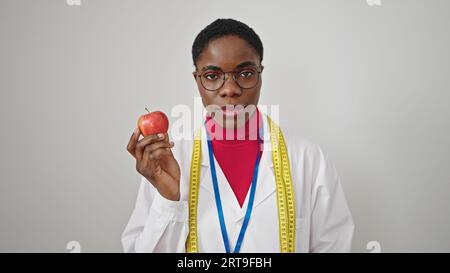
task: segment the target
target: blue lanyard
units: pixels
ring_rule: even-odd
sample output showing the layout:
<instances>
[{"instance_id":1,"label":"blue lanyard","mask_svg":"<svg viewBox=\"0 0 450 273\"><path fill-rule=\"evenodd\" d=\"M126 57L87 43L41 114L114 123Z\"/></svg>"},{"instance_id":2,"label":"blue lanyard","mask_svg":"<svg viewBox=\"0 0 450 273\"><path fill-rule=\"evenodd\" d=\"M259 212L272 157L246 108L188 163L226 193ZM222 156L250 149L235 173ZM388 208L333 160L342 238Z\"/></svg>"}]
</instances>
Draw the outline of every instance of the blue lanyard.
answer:
<instances>
[{"instance_id":1,"label":"blue lanyard","mask_svg":"<svg viewBox=\"0 0 450 273\"><path fill-rule=\"evenodd\" d=\"M260 131L258 137L258 151L251 184L250 196L243 224L240 231L237 241L235 246L234 253L239 253L252 211L254 200L255 193L256 189L257 180L260 158L260 154L262 130L262 126L260 126ZM224 243L226 252L231 253L224 217L218 184L215 166L212 148L212 142L208 134L208 145L209 157L211 168L211 173L215 196L216 205L218 213L221 228L222 236Z\"/></svg>"}]
</instances>

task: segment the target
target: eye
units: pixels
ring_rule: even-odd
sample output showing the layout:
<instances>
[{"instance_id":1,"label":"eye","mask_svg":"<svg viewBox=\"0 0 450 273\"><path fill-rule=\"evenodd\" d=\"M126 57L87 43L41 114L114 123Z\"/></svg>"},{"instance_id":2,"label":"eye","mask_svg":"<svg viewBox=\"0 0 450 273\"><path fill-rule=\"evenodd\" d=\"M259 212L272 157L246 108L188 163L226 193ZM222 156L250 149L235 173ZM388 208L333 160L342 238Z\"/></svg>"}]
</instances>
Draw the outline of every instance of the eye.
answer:
<instances>
[{"instance_id":1,"label":"eye","mask_svg":"<svg viewBox=\"0 0 450 273\"><path fill-rule=\"evenodd\" d=\"M216 73L206 73L202 76L206 79L212 81L218 80L219 79L219 75Z\"/></svg>"},{"instance_id":2,"label":"eye","mask_svg":"<svg viewBox=\"0 0 450 273\"><path fill-rule=\"evenodd\" d=\"M254 76L255 73L256 72L250 69L248 70L243 70L239 72L239 77L246 78L248 78Z\"/></svg>"}]
</instances>

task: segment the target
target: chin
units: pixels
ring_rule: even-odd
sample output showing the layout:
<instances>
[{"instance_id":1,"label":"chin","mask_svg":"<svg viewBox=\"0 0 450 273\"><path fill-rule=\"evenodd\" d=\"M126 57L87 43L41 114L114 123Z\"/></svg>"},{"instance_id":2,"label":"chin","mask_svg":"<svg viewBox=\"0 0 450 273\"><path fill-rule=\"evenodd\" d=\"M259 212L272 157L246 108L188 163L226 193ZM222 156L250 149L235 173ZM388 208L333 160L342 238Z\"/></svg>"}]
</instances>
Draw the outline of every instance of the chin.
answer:
<instances>
[{"instance_id":1,"label":"chin","mask_svg":"<svg viewBox=\"0 0 450 273\"><path fill-rule=\"evenodd\" d=\"M228 129L234 129L239 128L245 125L246 121L256 112L256 107L246 107L245 110L240 112L233 115L228 115L226 114L222 111L215 112L213 116L214 121L222 127Z\"/></svg>"}]
</instances>

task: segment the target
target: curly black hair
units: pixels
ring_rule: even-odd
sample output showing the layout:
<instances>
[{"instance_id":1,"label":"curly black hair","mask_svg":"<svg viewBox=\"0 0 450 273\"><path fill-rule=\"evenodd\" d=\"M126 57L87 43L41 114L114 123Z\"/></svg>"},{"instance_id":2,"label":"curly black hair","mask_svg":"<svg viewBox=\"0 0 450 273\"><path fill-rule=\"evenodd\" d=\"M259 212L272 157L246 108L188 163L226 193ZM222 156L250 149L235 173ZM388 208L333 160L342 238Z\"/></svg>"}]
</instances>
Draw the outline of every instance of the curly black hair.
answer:
<instances>
[{"instance_id":1,"label":"curly black hair","mask_svg":"<svg viewBox=\"0 0 450 273\"><path fill-rule=\"evenodd\" d=\"M218 19L213 22L204 28L197 36L194 41L192 48L192 55L194 66L197 66L197 61L199 57L203 50L207 47L208 43L215 39L225 36L230 35L235 35L241 38L247 42L251 47L253 47L259 56L261 62L263 58L263 45L259 37L252 28L245 24L239 21L232 19Z\"/></svg>"}]
</instances>

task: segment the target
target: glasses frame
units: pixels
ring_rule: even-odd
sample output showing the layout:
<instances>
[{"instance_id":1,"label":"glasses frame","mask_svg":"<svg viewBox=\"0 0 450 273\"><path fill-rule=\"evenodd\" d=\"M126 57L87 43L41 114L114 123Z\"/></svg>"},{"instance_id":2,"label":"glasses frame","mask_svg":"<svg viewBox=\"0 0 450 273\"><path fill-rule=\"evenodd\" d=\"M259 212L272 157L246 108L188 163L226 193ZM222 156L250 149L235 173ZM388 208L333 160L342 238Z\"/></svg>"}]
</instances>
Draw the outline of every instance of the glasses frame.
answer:
<instances>
[{"instance_id":1,"label":"glasses frame","mask_svg":"<svg viewBox=\"0 0 450 273\"><path fill-rule=\"evenodd\" d=\"M199 71L197 70L193 73L196 77L200 78L200 82L202 86L205 90L210 91L212 92L217 91L223 87L227 79L227 74L232 73L232 77L235 83L242 89L249 89L253 88L258 85L258 84L260 80L260 74L262 73L264 66L262 65L257 66L253 65L250 65L245 67L234 69L236 70L226 72L221 70L215 70L220 72L223 73L222 83L218 88L214 89L209 89L204 86L202 79L202 74L208 69L203 69ZM248 67L256 68L255 69L257 73L257 80L254 86L250 87L243 87L238 83L237 78L237 73Z\"/></svg>"}]
</instances>

